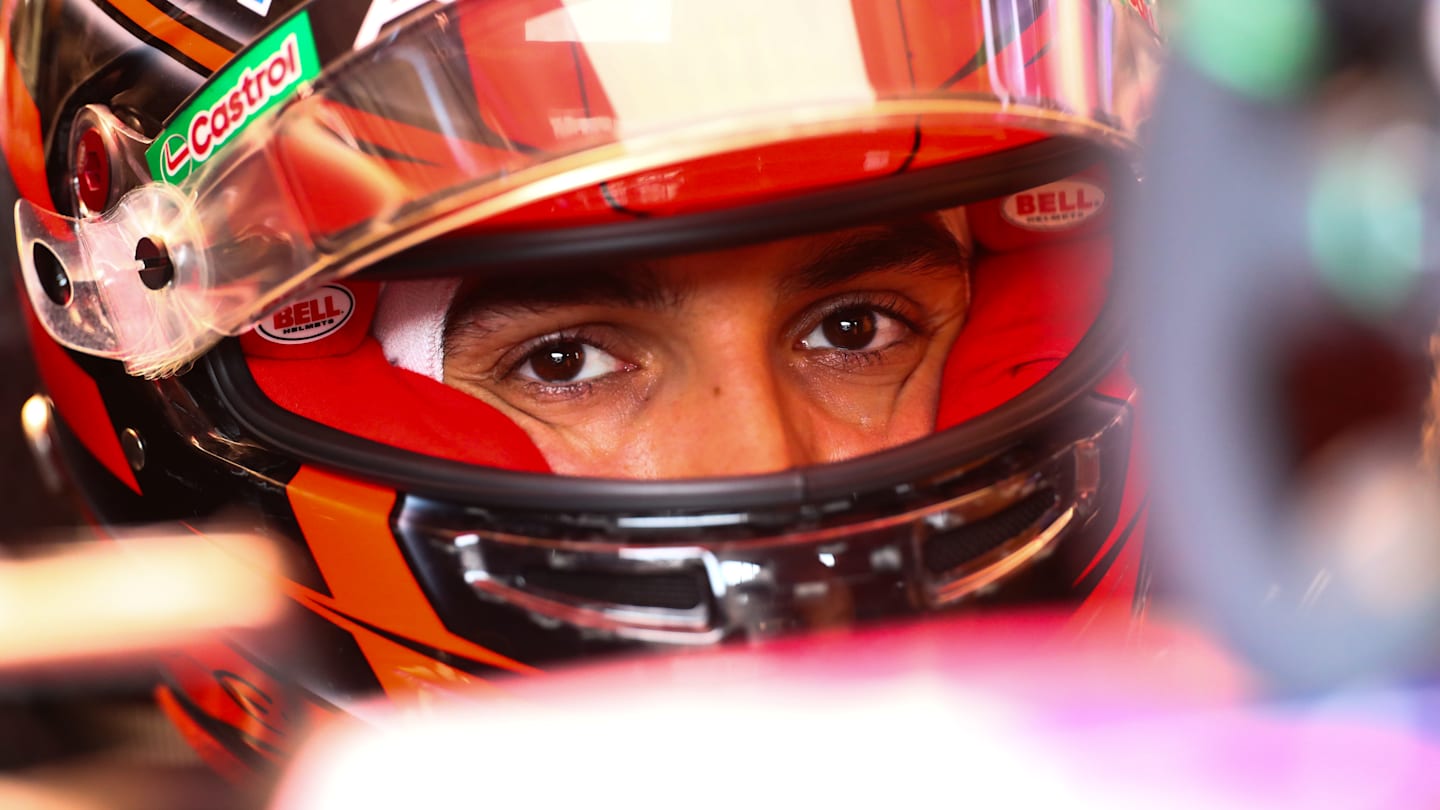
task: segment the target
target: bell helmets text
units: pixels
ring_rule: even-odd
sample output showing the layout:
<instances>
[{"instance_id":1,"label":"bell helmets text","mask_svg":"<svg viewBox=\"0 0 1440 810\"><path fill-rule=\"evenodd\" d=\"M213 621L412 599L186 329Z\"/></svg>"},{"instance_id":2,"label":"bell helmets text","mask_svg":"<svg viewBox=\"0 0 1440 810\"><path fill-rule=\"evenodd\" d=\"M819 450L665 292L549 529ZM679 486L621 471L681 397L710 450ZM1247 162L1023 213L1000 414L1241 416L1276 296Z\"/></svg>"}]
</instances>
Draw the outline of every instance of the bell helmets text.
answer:
<instances>
[{"instance_id":1,"label":"bell helmets text","mask_svg":"<svg viewBox=\"0 0 1440 810\"><path fill-rule=\"evenodd\" d=\"M273 342L291 344L312 342L338 331L348 320L354 309L355 299L349 289L333 284L322 287L309 296L294 301L272 313L258 324L256 331L263 337Z\"/></svg>"},{"instance_id":2,"label":"bell helmets text","mask_svg":"<svg viewBox=\"0 0 1440 810\"><path fill-rule=\"evenodd\" d=\"M242 70L231 88L218 102L194 115L183 135L171 135L162 146L163 165L168 175L175 175L188 161L203 162L271 99L280 95L303 77L298 36L292 33L282 43L278 51L260 65Z\"/></svg>"},{"instance_id":3,"label":"bell helmets text","mask_svg":"<svg viewBox=\"0 0 1440 810\"><path fill-rule=\"evenodd\" d=\"M1013 225L1030 230L1048 231L1076 227L1100 212L1106 201L1105 190L1098 185L1081 180L1070 179L1041 186L1013 195L1006 199L1002 207L1002 215Z\"/></svg>"}]
</instances>

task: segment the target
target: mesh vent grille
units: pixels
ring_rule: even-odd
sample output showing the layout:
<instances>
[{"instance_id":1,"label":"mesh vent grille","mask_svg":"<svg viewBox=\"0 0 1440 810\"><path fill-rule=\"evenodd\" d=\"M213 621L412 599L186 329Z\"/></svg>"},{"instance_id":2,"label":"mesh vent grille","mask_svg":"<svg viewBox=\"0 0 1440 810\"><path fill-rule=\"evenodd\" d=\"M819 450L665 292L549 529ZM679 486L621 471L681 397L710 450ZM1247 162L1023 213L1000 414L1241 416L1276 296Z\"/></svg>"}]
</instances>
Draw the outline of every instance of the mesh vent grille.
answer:
<instances>
[{"instance_id":1,"label":"mesh vent grille","mask_svg":"<svg viewBox=\"0 0 1440 810\"><path fill-rule=\"evenodd\" d=\"M694 572L682 572L645 574L577 572L535 568L522 572L528 586L588 601L624 606L686 610L698 607L704 599L706 584L702 576Z\"/></svg>"},{"instance_id":2,"label":"mesh vent grille","mask_svg":"<svg viewBox=\"0 0 1440 810\"><path fill-rule=\"evenodd\" d=\"M989 552L1032 527L1057 500L1053 490L1042 489L1003 510L985 518L961 525L953 529L936 533L923 547L923 563L931 574L938 574L963 565Z\"/></svg>"}]
</instances>

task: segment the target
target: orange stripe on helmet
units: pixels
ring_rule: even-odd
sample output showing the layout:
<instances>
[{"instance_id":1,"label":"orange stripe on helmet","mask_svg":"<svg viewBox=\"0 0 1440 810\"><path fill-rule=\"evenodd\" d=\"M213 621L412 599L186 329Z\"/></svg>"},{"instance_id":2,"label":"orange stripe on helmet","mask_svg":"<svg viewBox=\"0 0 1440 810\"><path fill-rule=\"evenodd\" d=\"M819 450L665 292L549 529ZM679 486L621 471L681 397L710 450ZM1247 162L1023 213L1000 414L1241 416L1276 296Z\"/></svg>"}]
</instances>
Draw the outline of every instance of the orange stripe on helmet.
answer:
<instances>
[{"instance_id":1,"label":"orange stripe on helmet","mask_svg":"<svg viewBox=\"0 0 1440 810\"><path fill-rule=\"evenodd\" d=\"M155 688L154 697L157 705L165 716L178 731L186 742L210 768L233 782L238 782L251 773L249 767L205 730L181 705L174 692L168 686L160 685Z\"/></svg>"},{"instance_id":2,"label":"orange stripe on helmet","mask_svg":"<svg viewBox=\"0 0 1440 810\"><path fill-rule=\"evenodd\" d=\"M386 689L417 686L417 667L429 668L419 680L451 680L452 669L344 620L347 616L434 648L512 672L533 674L537 670L455 635L446 628L415 579L390 529L390 514L396 502L396 492L303 466L286 488L290 503L317 565L332 594L331 598L296 586L290 595L353 633Z\"/></svg>"},{"instance_id":3,"label":"orange stripe on helmet","mask_svg":"<svg viewBox=\"0 0 1440 810\"><path fill-rule=\"evenodd\" d=\"M111 6L140 27L197 63L213 71L217 70L234 56L233 52L212 42L144 0L107 0Z\"/></svg>"},{"instance_id":4,"label":"orange stripe on helmet","mask_svg":"<svg viewBox=\"0 0 1440 810\"><path fill-rule=\"evenodd\" d=\"M45 176L44 153L38 111L25 85L13 56L8 38L9 14L0 11L0 32L7 36L4 42L3 57L0 61L0 148L3 152L15 185L21 196L49 210L54 210ZM6 12L12 7L7 5Z\"/></svg>"},{"instance_id":5,"label":"orange stripe on helmet","mask_svg":"<svg viewBox=\"0 0 1440 810\"><path fill-rule=\"evenodd\" d=\"M472 690L489 684L485 681L405 646L360 625L332 607L333 602L321 594L296 586L291 592L298 602L353 635L362 654L371 666L383 691L394 701L423 706L437 695L443 700L448 690L461 689Z\"/></svg>"}]
</instances>

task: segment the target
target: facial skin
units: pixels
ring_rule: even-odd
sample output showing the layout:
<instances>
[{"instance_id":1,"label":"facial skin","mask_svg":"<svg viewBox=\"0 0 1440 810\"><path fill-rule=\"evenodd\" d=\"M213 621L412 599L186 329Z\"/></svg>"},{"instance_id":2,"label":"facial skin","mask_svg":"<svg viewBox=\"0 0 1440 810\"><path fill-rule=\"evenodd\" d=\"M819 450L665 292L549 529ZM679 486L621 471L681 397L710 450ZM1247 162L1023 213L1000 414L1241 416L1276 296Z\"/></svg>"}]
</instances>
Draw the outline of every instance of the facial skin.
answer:
<instances>
[{"instance_id":1,"label":"facial skin","mask_svg":"<svg viewBox=\"0 0 1440 810\"><path fill-rule=\"evenodd\" d=\"M473 283L462 289L451 310L445 338L444 381L497 407L527 432L556 473L633 478L676 478L757 473L858 456L920 438L933 430L944 360L963 322L968 306L968 252L937 220L918 219L617 267L585 267L565 274Z\"/></svg>"}]
</instances>

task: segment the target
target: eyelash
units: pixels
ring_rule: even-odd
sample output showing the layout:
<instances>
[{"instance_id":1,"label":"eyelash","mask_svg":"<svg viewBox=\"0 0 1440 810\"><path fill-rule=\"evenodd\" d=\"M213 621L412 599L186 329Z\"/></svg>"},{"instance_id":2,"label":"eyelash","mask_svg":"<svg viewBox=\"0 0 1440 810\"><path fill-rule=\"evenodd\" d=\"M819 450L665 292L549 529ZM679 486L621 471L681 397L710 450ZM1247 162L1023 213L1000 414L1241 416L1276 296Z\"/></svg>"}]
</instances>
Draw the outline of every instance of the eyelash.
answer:
<instances>
[{"instance_id":1,"label":"eyelash","mask_svg":"<svg viewBox=\"0 0 1440 810\"><path fill-rule=\"evenodd\" d=\"M878 314L895 320L906 328L911 336L927 337L930 333L903 310L912 309L903 296L893 293L862 293L842 296L825 303L822 309L812 317L806 319L795 331L797 346L802 336L807 335L831 316L848 309L868 309ZM817 348L810 351L827 356L825 365L843 370L852 370L866 367L880 361L886 353L897 345L893 343L873 349L847 350Z\"/></svg>"},{"instance_id":2,"label":"eyelash","mask_svg":"<svg viewBox=\"0 0 1440 810\"><path fill-rule=\"evenodd\" d=\"M845 309L858 308L866 308L895 319L917 334L923 334L924 330L906 311L914 309L906 298L899 293L864 293L844 295L826 302L815 316L807 321L812 329L827 317Z\"/></svg>"},{"instance_id":3,"label":"eyelash","mask_svg":"<svg viewBox=\"0 0 1440 810\"><path fill-rule=\"evenodd\" d=\"M520 377L517 372L540 350L572 342L594 347L613 356L617 355L609 341L582 326L569 328L537 337L521 344L510 351L496 366L501 370L496 376L496 380L516 380L527 394L557 399L567 399L587 395L593 388L596 382L589 380L566 383L552 383Z\"/></svg>"}]
</instances>

